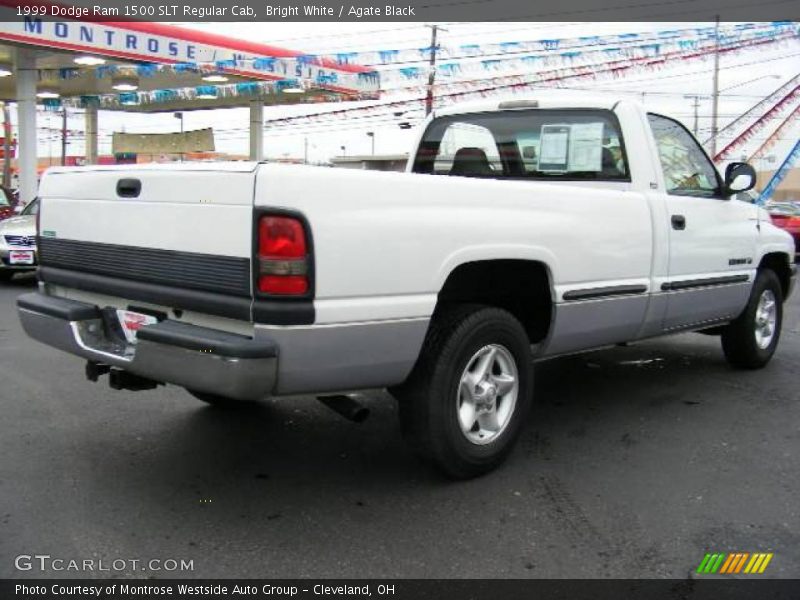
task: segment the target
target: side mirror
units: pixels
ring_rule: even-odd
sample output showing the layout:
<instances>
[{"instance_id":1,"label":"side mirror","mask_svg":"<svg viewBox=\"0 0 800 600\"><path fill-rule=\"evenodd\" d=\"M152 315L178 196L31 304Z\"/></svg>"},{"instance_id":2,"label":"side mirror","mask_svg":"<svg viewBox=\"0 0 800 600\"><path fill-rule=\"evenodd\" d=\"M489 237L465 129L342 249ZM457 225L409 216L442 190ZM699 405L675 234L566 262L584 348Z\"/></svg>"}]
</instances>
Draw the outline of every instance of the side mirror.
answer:
<instances>
[{"instance_id":1,"label":"side mirror","mask_svg":"<svg viewBox=\"0 0 800 600\"><path fill-rule=\"evenodd\" d=\"M755 186L757 177L756 173L753 167L747 163L741 162L735 162L729 164L726 169L724 181L726 196L736 193L746 191L751 189Z\"/></svg>"}]
</instances>

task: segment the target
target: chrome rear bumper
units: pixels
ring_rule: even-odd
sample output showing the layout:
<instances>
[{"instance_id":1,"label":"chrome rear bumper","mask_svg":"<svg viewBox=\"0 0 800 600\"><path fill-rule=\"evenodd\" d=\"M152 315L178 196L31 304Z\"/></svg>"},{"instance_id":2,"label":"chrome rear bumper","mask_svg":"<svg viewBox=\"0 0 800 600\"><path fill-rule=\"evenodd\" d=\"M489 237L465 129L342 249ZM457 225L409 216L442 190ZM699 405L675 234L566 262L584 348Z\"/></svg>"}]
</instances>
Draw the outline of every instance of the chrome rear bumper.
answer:
<instances>
[{"instance_id":1,"label":"chrome rear bumper","mask_svg":"<svg viewBox=\"0 0 800 600\"><path fill-rule=\"evenodd\" d=\"M275 385L278 351L274 343L167 319L138 330L136 344L128 344L123 337L112 332L99 306L35 292L18 297L18 311L23 328L30 337L66 352L156 381L178 385L192 390L216 394L244 400L256 400L270 395Z\"/></svg>"}]
</instances>

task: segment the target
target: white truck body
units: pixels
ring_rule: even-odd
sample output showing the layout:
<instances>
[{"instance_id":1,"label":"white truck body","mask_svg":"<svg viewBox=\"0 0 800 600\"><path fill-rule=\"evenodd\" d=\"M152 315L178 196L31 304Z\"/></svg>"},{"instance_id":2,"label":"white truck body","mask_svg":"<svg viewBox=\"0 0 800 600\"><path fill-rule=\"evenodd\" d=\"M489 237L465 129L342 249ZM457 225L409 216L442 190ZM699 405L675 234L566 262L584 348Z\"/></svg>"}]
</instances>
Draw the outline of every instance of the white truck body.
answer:
<instances>
[{"instance_id":1,"label":"white truck body","mask_svg":"<svg viewBox=\"0 0 800 600\"><path fill-rule=\"evenodd\" d=\"M37 307L20 304L22 320L32 336L93 361L190 388L247 398L395 386L405 381L414 368L448 281L461 266L479 264L534 265L547 279L536 279L537 325L528 327L533 356L543 358L682 331L720 326L735 320L746 307L759 268L776 263L787 296L794 275L792 241L759 206L723 197L703 198L669 193L646 110L632 101L560 100L506 105L495 102L435 112L421 130L419 143L436 120L524 110L599 111L617 120L627 156L626 178L616 181L548 181L444 176L416 173L413 157L406 174L253 163L205 163L48 169L40 188L41 296L103 308L152 310L169 320L273 344L276 352L240 381L218 376L244 357L198 356L199 350L184 347L178 360L144 360L152 341L116 351L94 347L72 322L68 340L54 338L56 327L37 318ZM296 214L306 222L311 240L312 294L305 300L259 298L255 292L254 221L260 211ZM118 186L121 180L141 182L137 197L120 197ZM196 372L211 360L215 378L211 383Z\"/></svg>"}]
</instances>

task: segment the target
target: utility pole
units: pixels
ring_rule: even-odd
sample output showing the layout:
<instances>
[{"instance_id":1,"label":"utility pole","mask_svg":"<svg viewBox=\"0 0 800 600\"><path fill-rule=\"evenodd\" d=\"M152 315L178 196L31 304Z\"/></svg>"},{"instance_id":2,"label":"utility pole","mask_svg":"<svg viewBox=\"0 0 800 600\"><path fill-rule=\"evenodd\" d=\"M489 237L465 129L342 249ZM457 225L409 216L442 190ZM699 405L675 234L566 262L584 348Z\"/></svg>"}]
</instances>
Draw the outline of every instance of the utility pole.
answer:
<instances>
[{"instance_id":1,"label":"utility pole","mask_svg":"<svg viewBox=\"0 0 800 600\"><path fill-rule=\"evenodd\" d=\"M67 111L66 106L62 106L62 116L61 139L61 166L66 166L67 144Z\"/></svg>"},{"instance_id":2,"label":"utility pole","mask_svg":"<svg viewBox=\"0 0 800 600\"><path fill-rule=\"evenodd\" d=\"M430 50L429 71L426 97L425 104L425 111L426 116L432 112L433 106L433 90L435 79L435 73L436 57L438 48L437 43L437 33L441 28L437 25L428 25L431 29L431 41ZM442 31L446 31L444 28Z\"/></svg>"},{"instance_id":3,"label":"utility pole","mask_svg":"<svg viewBox=\"0 0 800 600\"><path fill-rule=\"evenodd\" d=\"M701 95L685 95L684 97L688 99L693 99L693 109L694 113L693 128L694 137L698 137L699 124L698 122L699 118L699 111Z\"/></svg>"},{"instance_id":4,"label":"utility pole","mask_svg":"<svg viewBox=\"0 0 800 600\"><path fill-rule=\"evenodd\" d=\"M717 151L718 121L719 85L719 32L720 18L718 14L716 17L715 30L714 62L713 85L712 107L711 144L711 149L710 153L712 160L716 157Z\"/></svg>"}]
</instances>

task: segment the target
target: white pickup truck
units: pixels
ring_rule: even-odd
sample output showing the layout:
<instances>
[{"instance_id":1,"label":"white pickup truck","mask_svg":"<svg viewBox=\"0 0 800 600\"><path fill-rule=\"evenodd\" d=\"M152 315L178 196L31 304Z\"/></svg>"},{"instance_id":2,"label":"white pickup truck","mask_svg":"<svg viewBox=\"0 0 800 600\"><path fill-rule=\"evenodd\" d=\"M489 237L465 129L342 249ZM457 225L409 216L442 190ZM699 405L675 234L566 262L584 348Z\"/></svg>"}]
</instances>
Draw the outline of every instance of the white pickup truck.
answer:
<instances>
[{"instance_id":1,"label":"white pickup truck","mask_svg":"<svg viewBox=\"0 0 800 600\"><path fill-rule=\"evenodd\" d=\"M220 405L295 394L325 394L328 405L356 419L363 413L348 392L386 387L398 398L402 428L416 449L453 477L472 477L495 467L512 450L531 400L533 361L692 329L720 335L725 356L735 368L761 368L771 359L779 340L784 300L789 296L796 271L792 241L759 206L731 198L755 184L754 170L743 162L729 165L723 179L684 125L625 100L543 98L437 110L423 125L406 174L241 162L49 169L41 182L39 291L19 297L19 316L31 337L87 360L86 373L94 381L106 373L115 389L147 389L163 382L182 386L202 400Z\"/></svg>"}]
</instances>

